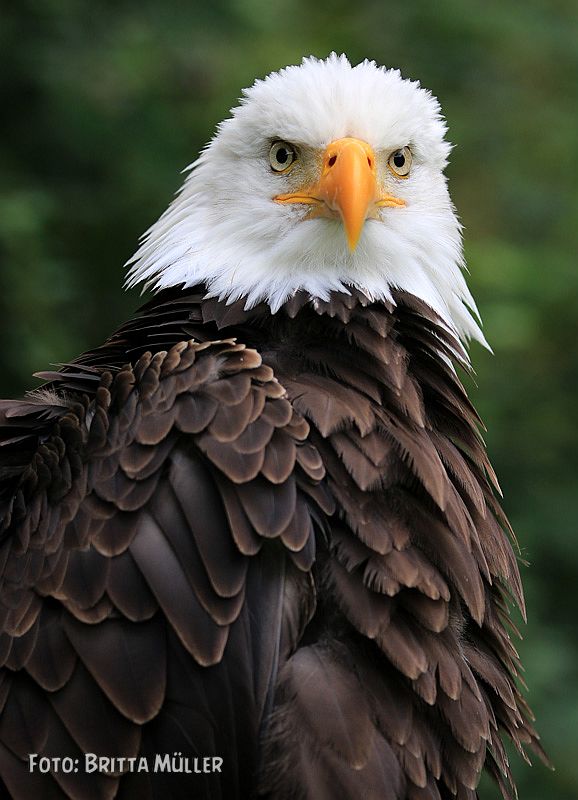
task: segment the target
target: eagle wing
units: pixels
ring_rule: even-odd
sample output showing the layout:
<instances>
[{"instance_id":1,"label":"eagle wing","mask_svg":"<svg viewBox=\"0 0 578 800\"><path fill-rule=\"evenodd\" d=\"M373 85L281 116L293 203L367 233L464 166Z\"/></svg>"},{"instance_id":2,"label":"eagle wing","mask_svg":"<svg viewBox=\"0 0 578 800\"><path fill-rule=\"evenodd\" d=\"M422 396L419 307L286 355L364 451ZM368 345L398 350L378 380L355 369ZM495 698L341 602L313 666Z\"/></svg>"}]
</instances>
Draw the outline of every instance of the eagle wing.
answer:
<instances>
[{"instance_id":1,"label":"eagle wing","mask_svg":"<svg viewBox=\"0 0 578 800\"><path fill-rule=\"evenodd\" d=\"M256 351L230 340L217 342L182 341L167 351L142 355L136 362L114 372L79 365L48 377L61 381L60 387L0 406L0 612L1 616L0 775L12 798L180 797L194 788L194 798L247 798L253 784L261 722L271 706L277 667L293 650L313 612L315 601L310 570L315 556L315 521L331 511L331 501L321 482L324 471L318 452L307 442L308 426L285 398L285 392ZM222 757L221 771L196 774L153 772L156 753L174 755L177 770L180 756ZM71 757L79 770L65 771L53 760L48 775L29 768L30 753L53 759ZM127 759L111 764L112 774L85 771L84 753ZM128 759L147 756L150 773L132 770Z\"/></svg>"}]
</instances>

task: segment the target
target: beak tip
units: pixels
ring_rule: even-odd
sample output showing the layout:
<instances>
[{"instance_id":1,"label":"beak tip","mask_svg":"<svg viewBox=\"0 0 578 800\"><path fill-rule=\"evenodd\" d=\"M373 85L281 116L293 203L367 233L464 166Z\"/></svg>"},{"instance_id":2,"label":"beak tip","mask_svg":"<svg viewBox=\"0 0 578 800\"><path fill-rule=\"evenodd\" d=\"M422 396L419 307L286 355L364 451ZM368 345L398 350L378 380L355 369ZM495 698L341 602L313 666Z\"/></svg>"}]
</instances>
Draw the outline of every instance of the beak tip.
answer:
<instances>
[{"instance_id":1,"label":"beak tip","mask_svg":"<svg viewBox=\"0 0 578 800\"><path fill-rule=\"evenodd\" d=\"M358 244L361 236L361 231L350 234L346 233L347 243L349 252L352 253L356 250Z\"/></svg>"}]
</instances>

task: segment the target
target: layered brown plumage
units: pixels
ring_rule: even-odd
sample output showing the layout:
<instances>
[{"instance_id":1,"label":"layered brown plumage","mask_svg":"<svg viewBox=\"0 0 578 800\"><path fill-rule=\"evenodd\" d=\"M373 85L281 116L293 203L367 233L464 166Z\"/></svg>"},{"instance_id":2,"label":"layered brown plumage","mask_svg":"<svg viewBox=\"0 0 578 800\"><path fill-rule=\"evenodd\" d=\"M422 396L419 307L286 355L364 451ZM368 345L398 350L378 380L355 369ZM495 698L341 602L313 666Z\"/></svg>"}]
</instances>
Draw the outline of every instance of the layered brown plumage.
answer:
<instances>
[{"instance_id":1,"label":"layered brown plumage","mask_svg":"<svg viewBox=\"0 0 578 800\"><path fill-rule=\"evenodd\" d=\"M395 304L373 303L360 292L313 301L300 292L274 316L265 305L250 310L205 299L200 288L163 292L103 345L55 373L43 373L47 389L0 407L2 682L0 728L0 777L13 798L44 797L336 798L474 798L484 764L507 797L514 790L501 736L505 731L523 755L525 745L541 753L527 706L517 687L518 658L510 639L509 599L523 609L522 590L507 523L495 495L496 484L478 430L479 422L452 364L467 365L461 345L423 302L399 292ZM81 758L83 752L128 757L166 752L224 757L223 773L30 774L26 758L30 753Z\"/></svg>"}]
</instances>

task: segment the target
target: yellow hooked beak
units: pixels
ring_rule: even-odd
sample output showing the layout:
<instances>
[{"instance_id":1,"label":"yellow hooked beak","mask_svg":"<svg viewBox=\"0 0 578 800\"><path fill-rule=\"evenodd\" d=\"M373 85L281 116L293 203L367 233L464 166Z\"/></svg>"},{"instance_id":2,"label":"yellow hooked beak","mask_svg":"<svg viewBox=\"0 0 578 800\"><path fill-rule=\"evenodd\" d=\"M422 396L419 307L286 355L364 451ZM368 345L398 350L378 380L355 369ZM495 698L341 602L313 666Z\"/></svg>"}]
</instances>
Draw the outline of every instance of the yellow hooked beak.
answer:
<instances>
[{"instance_id":1,"label":"yellow hooked beak","mask_svg":"<svg viewBox=\"0 0 578 800\"><path fill-rule=\"evenodd\" d=\"M359 139L348 137L333 141L325 150L321 175L317 183L301 191L276 196L274 200L279 203L300 203L314 206L307 218L322 216L340 216L343 222L350 251L354 250L358 243L366 218L377 218L377 209L384 206L395 207L405 206L405 201L386 193L379 193L377 184L375 164L375 155L370 145Z\"/></svg>"}]
</instances>

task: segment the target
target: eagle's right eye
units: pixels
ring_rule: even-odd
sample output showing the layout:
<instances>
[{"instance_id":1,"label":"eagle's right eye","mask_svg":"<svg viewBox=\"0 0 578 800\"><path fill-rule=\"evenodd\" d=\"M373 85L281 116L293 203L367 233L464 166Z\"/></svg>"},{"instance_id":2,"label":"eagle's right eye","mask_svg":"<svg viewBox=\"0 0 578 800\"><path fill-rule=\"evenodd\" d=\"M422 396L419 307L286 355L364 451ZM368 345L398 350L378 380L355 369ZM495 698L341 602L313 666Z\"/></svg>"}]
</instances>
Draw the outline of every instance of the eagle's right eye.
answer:
<instances>
[{"instance_id":1,"label":"eagle's right eye","mask_svg":"<svg viewBox=\"0 0 578 800\"><path fill-rule=\"evenodd\" d=\"M280 140L273 143L269 153L269 159L272 170L275 172L281 173L289 171L297 156L295 148L289 143Z\"/></svg>"}]
</instances>

